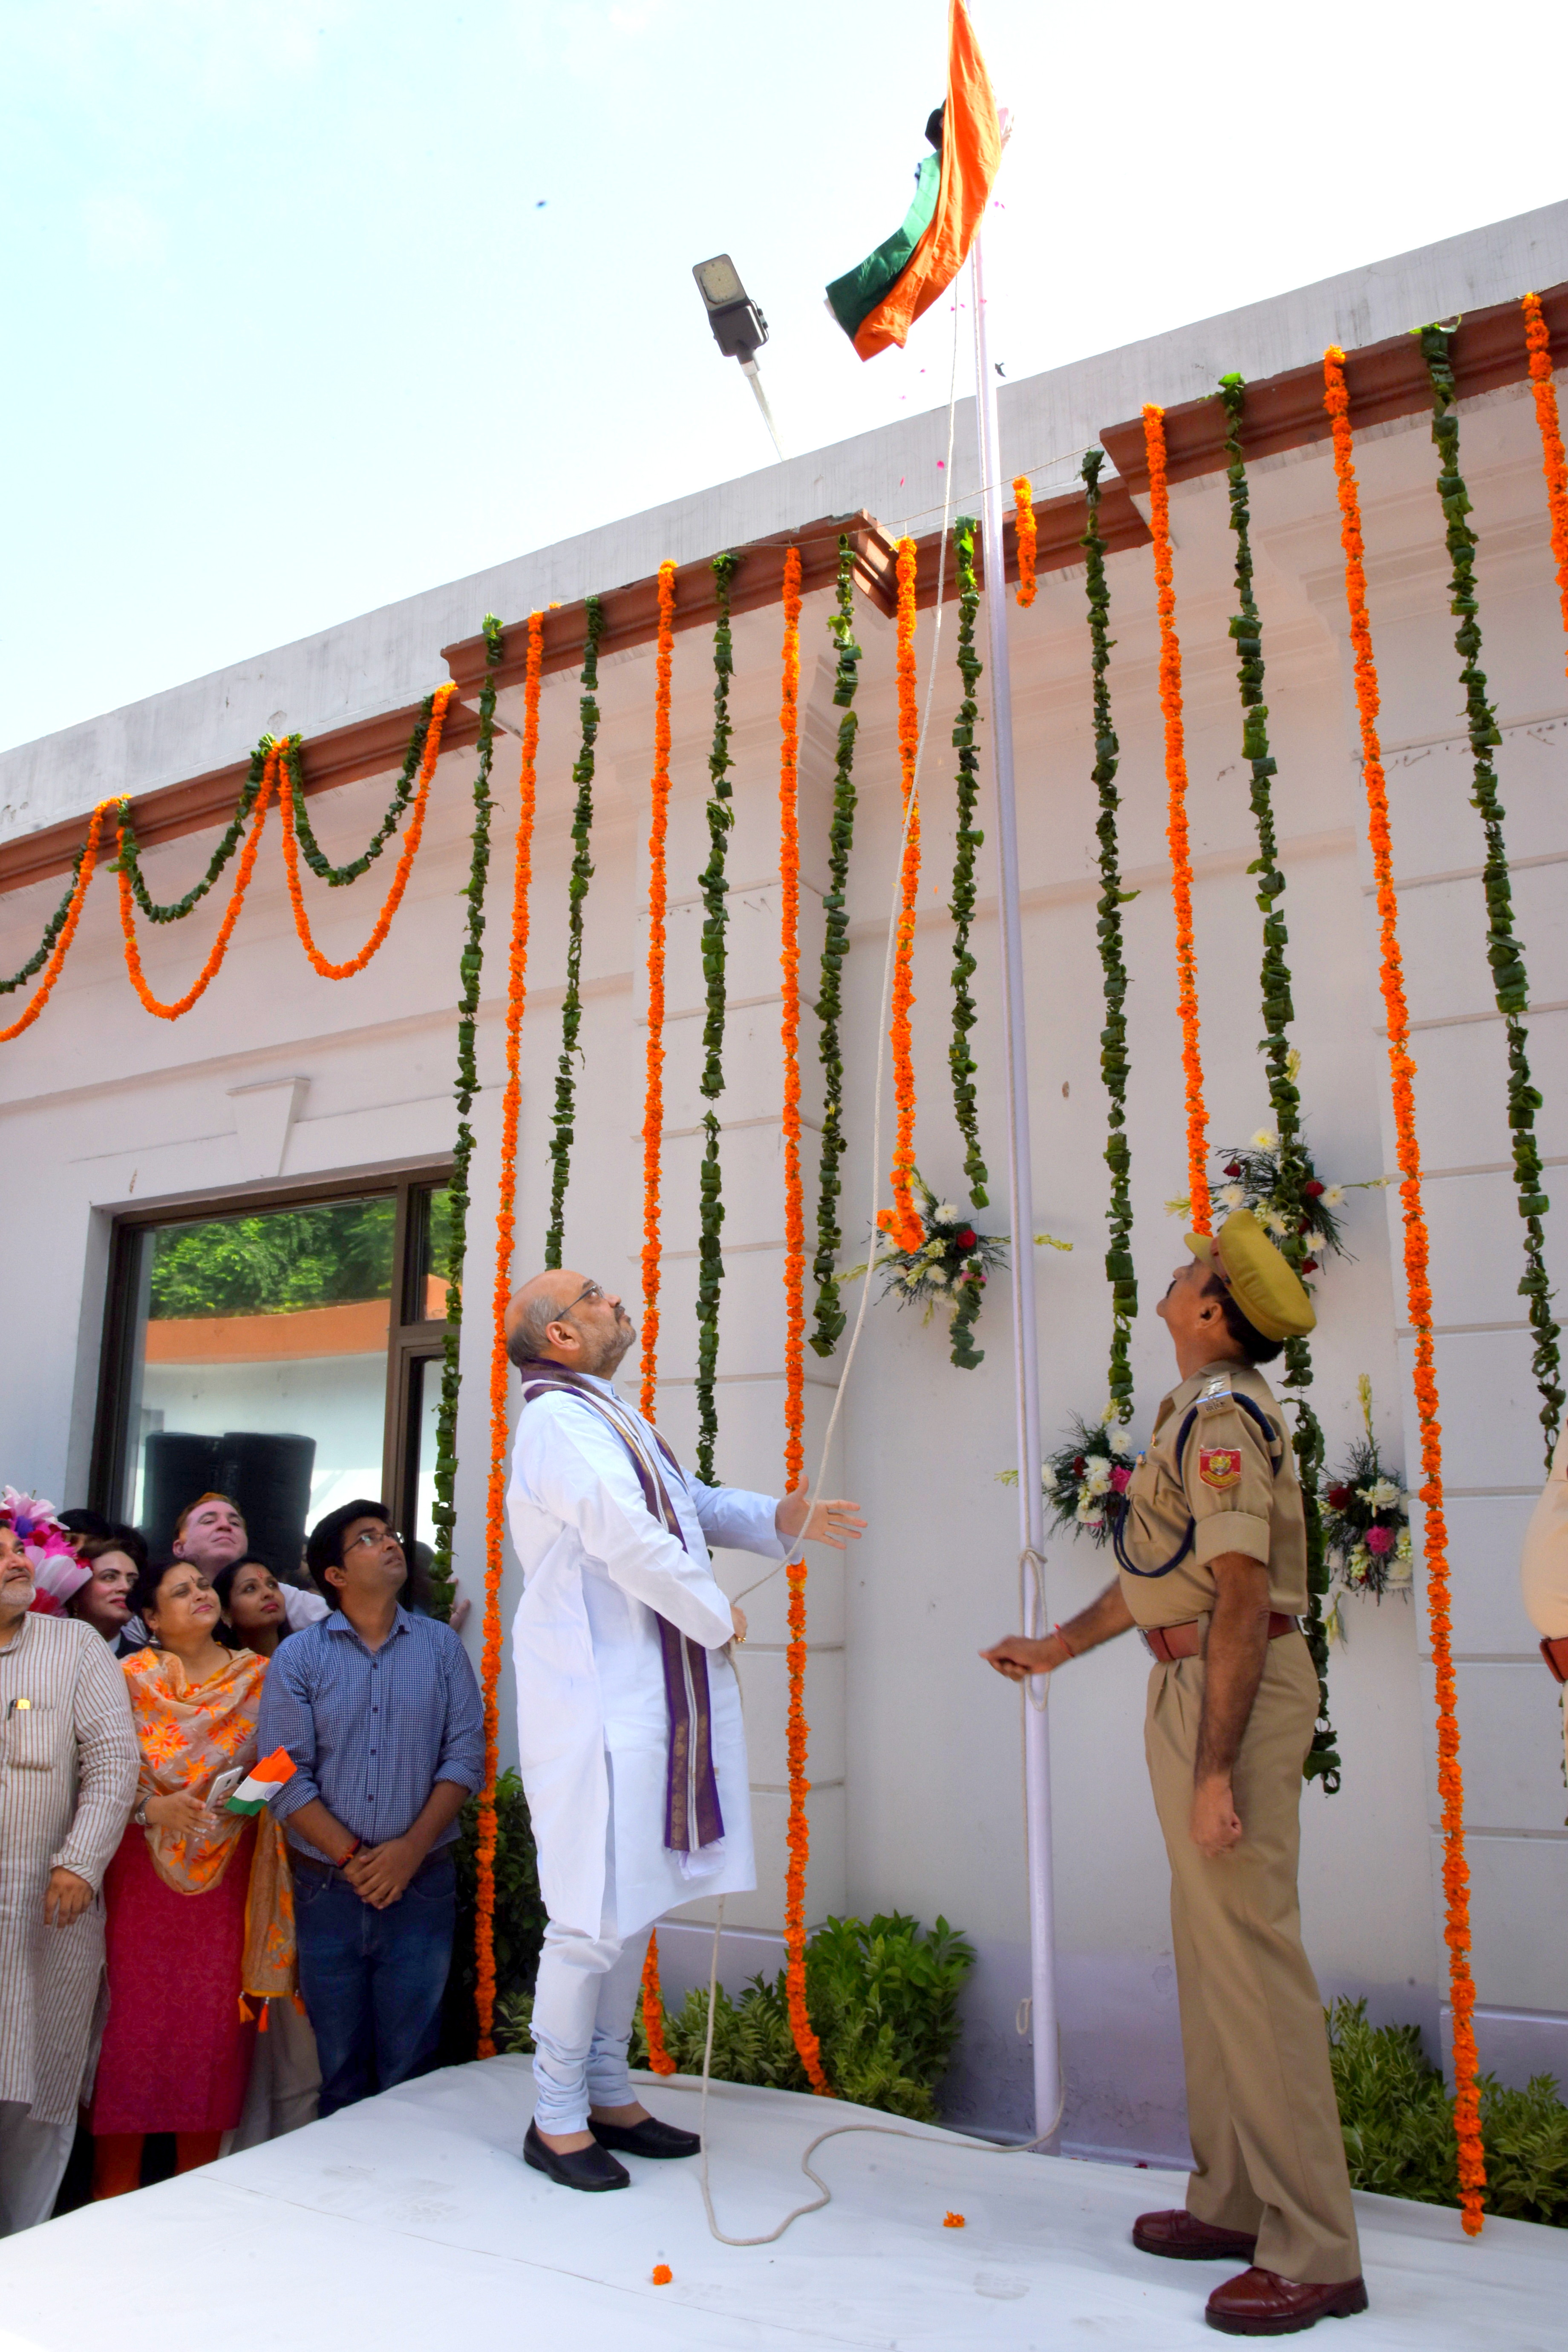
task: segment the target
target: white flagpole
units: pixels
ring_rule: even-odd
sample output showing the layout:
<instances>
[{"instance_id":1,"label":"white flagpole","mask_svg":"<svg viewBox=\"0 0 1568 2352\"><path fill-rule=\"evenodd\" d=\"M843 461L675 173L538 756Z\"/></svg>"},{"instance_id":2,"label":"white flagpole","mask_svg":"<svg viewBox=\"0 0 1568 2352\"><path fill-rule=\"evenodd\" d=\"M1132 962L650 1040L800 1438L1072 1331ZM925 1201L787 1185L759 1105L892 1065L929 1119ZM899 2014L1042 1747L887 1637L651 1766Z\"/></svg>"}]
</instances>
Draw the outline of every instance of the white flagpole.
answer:
<instances>
[{"instance_id":1,"label":"white flagpole","mask_svg":"<svg viewBox=\"0 0 1568 2352\"><path fill-rule=\"evenodd\" d=\"M981 233L977 231L971 249L984 582L989 642L993 753L994 765L1010 1185L1020 1550L1025 1568L1023 1631L1033 1637L1043 1633L1043 1506L1026 1005L1022 955L1003 517L1004 511L995 378L989 360ZM1031 1951L1031 1987L1036 2137L1054 2136L1061 2103L1054 1944L1049 1757L1047 1712L1029 1682L1024 1685L1026 1814Z\"/></svg>"}]
</instances>

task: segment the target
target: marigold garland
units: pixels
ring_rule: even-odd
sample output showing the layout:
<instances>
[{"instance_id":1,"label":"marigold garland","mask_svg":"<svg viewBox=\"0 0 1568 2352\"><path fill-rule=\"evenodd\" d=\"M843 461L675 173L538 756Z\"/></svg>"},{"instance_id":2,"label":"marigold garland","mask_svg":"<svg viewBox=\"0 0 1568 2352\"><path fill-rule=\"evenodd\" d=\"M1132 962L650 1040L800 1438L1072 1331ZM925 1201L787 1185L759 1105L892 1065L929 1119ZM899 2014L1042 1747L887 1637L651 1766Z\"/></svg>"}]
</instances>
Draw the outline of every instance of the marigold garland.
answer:
<instances>
[{"instance_id":1,"label":"marigold garland","mask_svg":"<svg viewBox=\"0 0 1568 2352\"><path fill-rule=\"evenodd\" d=\"M706 997L700 1090L709 1106L703 1118L704 1151L700 1169L700 1222L697 1304L698 1348L696 1387L699 1428L697 1452L698 1474L705 1483L716 1483L714 1458L718 1427L715 1391L721 1288L724 1274L721 1241L723 1220L719 1121L714 1106L723 1092L722 1052L726 1014L727 843L735 820L731 782L729 688L733 668L730 589L740 558L722 552L712 562L717 614L714 638L714 730L709 760L710 792L706 806L710 856L699 882L704 907L701 943Z\"/></svg>"},{"instance_id":2,"label":"marigold garland","mask_svg":"<svg viewBox=\"0 0 1568 2352\"><path fill-rule=\"evenodd\" d=\"M1123 957L1121 907L1139 894L1121 888L1118 834L1120 745L1113 727L1108 678L1110 593L1105 564L1105 543L1099 526L1100 475L1106 454L1097 447L1084 457L1081 471L1086 488L1086 580L1093 687L1095 762L1091 772L1100 803L1096 831L1102 890L1097 907L1097 933L1102 967L1105 1021L1100 1035L1102 1079L1109 1097L1108 1139L1103 1156L1111 1177L1110 1202L1105 1215L1111 1230L1104 1266L1111 1289L1112 1328L1108 1374L1108 1393L1113 1422L1122 1424L1131 1417L1134 1388L1129 1357L1131 1329L1137 1314L1137 1287L1131 1249L1131 1156L1125 1115L1128 1073L1127 1026L1124 1007L1129 978Z\"/></svg>"},{"instance_id":3,"label":"marigold garland","mask_svg":"<svg viewBox=\"0 0 1568 2352\"><path fill-rule=\"evenodd\" d=\"M1261 1043L1277 1134L1275 1191L1287 1222L1276 1244L1298 1275L1305 1271L1315 1204L1304 1189L1313 1179L1300 1136L1300 1098L1295 1081L1298 1061L1285 1032L1294 1017L1285 918L1279 906L1287 884L1279 865L1270 786L1278 767L1268 742L1261 617L1254 593L1249 497L1241 436L1246 385L1238 373L1220 379L1220 397L1226 412L1229 523L1236 539L1235 575L1239 610L1227 625L1237 650L1239 694L1243 710L1242 754L1250 772L1249 796L1260 852L1250 869L1258 879L1257 902L1264 917L1261 991L1265 1034ZM1323 1609L1331 1580L1322 1533L1320 1492L1324 1444L1321 1425L1303 1392L1313 1378L1310 1340L1298 1335L1285 1343L1286 1385L1295 1391L1293 1443L1303 1503L1309 1607L1303 1629L1319 1680L1319 1717L1302 1769L1307 1779L1321 1778L1326 1794L1338 1792L1342 1769L1328 1699L1328 1642Z\"/></svg>"},{"instance_id":4,"label":"marigold garland","mask_svg":"<svg viewBox=\"0 0 1568 2352\"><path fill-rule=\"evenodd\" d=\"M0 1031L0 1043L10 1042L20 1036L38 1019L52 992L75 936L86 896L95 869L102 832L112 816L123 816L125 803L110 799L99 803L92 812L86 838L74 864L72 888L51 921L52 939L47 934L48 950L47 969L37 989L16 1021ZM39 969L39 959L34 958L10 986Z\"/></svg>"},{"instance_id":5,"label":"marigold garland","mask_svg":"<svg viewBox=\"0 0 1568 2352\"><path fill-rule=\"evenodd\" d=\"M879 1223L906 1250L917 1247L921 1225L911 1194L916 1105L910 1013L915 1002L911 969L921 861L921 817L915 782L920 735L917 665L914 652L916 550L913 539L906 536L897 543L897 681L904 839L891 1000L890 1036L897 1118L895 1148L890 1178L894 1207L879 1214Z\"/></svg>"},{"instance_id":6,"label":"marigold garland","mask_svg":"<svg viewBox=\"0 0 1568 2352\"><path fill-rule=\"evenodd\" d=\"M1184 748L1180 645L1174 620L1173 569L1170 539L1166 448L1163 408L1151 403L1142 409L1150 483L1151 521L1161 642L1160 698L1164 725L1168 809L1167 837L1172 865L1178 985L1178 1010L1182 1027L1190 1199L1194 1230L1206 1234L1212 1231L1212 1214L1206 1172L1207 1121L1200 1048L1196 959L1193 928L1192 872L1185 803L1188 782Z\"/></svg>"},{"instance_id":7,"label":"marigold garland","mask_svg":"<svg viewBox=\"0 0 1568 2352\"><path fill-rule=\"evenodd\" d=\"M214 944L197 978L184 996L167 1004L154 996L145 979L135 933L133 896L130 873L121 862L119 870L120 909L127 968L133 988L147 1012L172 1022L187 1013L205 992L224 960L255 866L270 799L277 785L281 753L279 746L268 741L265 746L263 776L231 897Z\"/></svg>"},{"instance_id":8,"label":"marigold garland","mask_svg":"<svg viewBox=\"0 0 1568 2352\"><path fill-rule=\"evenodd\" d=\"M1481 816L1486 850L1482 881L1488 910L1487 951L1498 1009L1505 1023L1509 1066L1509 1116L1519 1213L1525 1225L1524 1270L1517 1293L1529 1300L1529 1321L1535 1339L1532 1367L1542 1402L1540 1415L1549 1468L1565 1398L1560 1377L1559 1337L1545 1266L1542 1220L1550 1208L1534 1124L1543 1098L1532 1082L1528 1053L1529 983L1521 945L1514 931L1510 878L1492 749L1502 741L1495 712L1486 695L1487 676L1478 666L1481 639L1474 564L1477 538L1465 519L1472 509L1459 467L1458 392L1448 355L1448 331L1434 324L1419 331L1433 393L1432 438L1439 452L1438 492L1447 523L1446 543L1452 565L1450 610L1461 622L1453 642L1459 654L1474 782L1472 801Z\"/></svg>"},{"instance_id":9,"label":"marigold garland","mask_svg":"<svg viewBox=\"0 0 1568 2352\"><path fill-rule=\"evenodd\" d=\"M468 1117L479 1085L476 1049L476 1029L483 958L484 905L488 877L493 800L489 788L495 746L496 672L504 658L504 635L494 614L487 614L483 623L488 668L479 704L479 720L469 879L463 893L469 906L460 961L456 1087L458 1127L447 1193L449 1207L447 1302L441 1391L437 1423L433 1507L434 1555L430 1575L435 1614L448 1618L453 1597L451 1560L455 1519L456 1428L461 1381L460 1351L469 1170L475 1142Z\"/></svg>"},{"instance_id":10,"label":"marigold garland","mask_svg":"<svg viewBox=\"0 0 1568 2352\"><path fill-rule=\"evenodd\" d=\"M667 892L666 856L671 739L670 707L676 565L668 559L659 566L655 715L655 763L651 784L647 962L648 977L645 1115L643 1128L645 1198L644 1239L641 1259L643 1295L640 1408L646 1419L654 1418L660 1278L660 1194L663 1111L662 1077Z\"/></svg>"},{"instance_id":11,"label":"marigold garland","mask_svg":"<svg viewBox=\"0 0 1568 2352\"><path fill-rule=\"evenodd\" d=\"M805 1219L800 1153L798 743L799 625L802 604L800 551L791 546L784 556L780 777L781 1025L784 1073L783 1117L785 1237L785 1488L791 1492L800 1486L804 1467L804 1326ZM792 2034L814 2092L829 2093L806 2005L805 1963L805 1893L809 1854L809 1826L805 1803L811 1786L805 1770L809 1734L803 1704L806 1660L805 1564L799 1560L788 1568L788 1707L786 1731L789 1796L784 1919L787 2003Z\"/></svg>"},{"instance_id":12,"label":"marigold garland","mask_svg":"<svg viewBox=\"0 0 1568 2352\"><path fill-rule=\"evenodd\" d=\"M1378 729L1380 698L1367 605L1361 518L1342 351L1331 346L1325 353L1326 407L1331 420L1356 694L1381 937L1381 986L1385 1006L1392 1098L1400 1170L1407 1305L1415 1337L1413 1381L1420 1433L1426 1596L1435 1665L1439 1788L1443 1808L1443 1863L1456 2089L1455 2113L1463 2226L1470 2235L1479 2231L1485 2180L1473 2020L1475 1991L1469 1966L1470 1931L1459 1733L1456 1711L1439 1395L1435 1366L1428 1234L1423 1202L1421 1157L1415 1125L1413 1061L1398 927L1387 794Z\"/></svg>"},{"instance_id":13,"label":"marigold garland","mask_svg":"<svg viewBox=\"0 0 1568 2352\"><path fill-rule=\"evenodd\" d=\"M650 2070L658 2075L667 2076L678 2071L676 2060L669 2054L665 2038L663 2005L659 1981L657 1929L650 1932L641 1980L641 2008Z\"/></svg>"},{"instance_id":14,"label":"marigold garland","mask_svg":"<svg viewBox=\"0 0 1568 2352\"><path fill-rule=\"evenodd\" d=\"M968 944L975 904L975 856L985 836L974 824L979 786L975 730L980 712L973 693L984 668L974 650L974 625L979 598L974 562L976 521L961 516L954 528L959 610L956 657L963 689L951 740L957 753L957 816L952 890L949 911L954 922L952 973L952 1029L949 1055L956 1120L965 1145L964 1165L973 1206L988 1206L988 1171L980 1149L975 1063L968 1039L979 1018L968 984L978 966Z\"/></svg>"},{"instance_id":15,"label":"marigold garland","mask_svg":"<svg viewBox=\"0 0 1568 2352\"><path fill-rule=\"evenodd\" d=\"M601 598L592 594L585 599L586 635L580 698L581 749L572 774L578 790L571 830L574 848L569 885L567 969L562 1015L562 1038L555 1086L554 1131L549 1151L552 1164L551 1207L544 1253L544 1266L557 1270L562 1265L564 1203L574 1129L574 1066L581 1024L581 968L584 908L594 869L590 855L596 739L600 715L596 699L598 648L605 623Z\"/></svg>"},{"instance_id":16,"label":"marigold garland","mask_svg":"<svg viewBox=\"0 0 1568 2352\"><path fill-rule=\"evenodd\" d=\"M421 843L430 785L437 761L447 710L458 689L450 681L435 690L425 737L410 820L392 884L372 932L358 955L338 963L322 955L311 934L300 881L296 829L298 811L304 806L300 736L288 737L279 750L289 782L279 791L285 876L297 933L311 966L321 977L339 982L363 971L384 942L399 908Z\"/></svg>"},{"instance_id":17,"label":"marigold garland","mask_svg":"<svg viewBox=\"0 0 1568 2352\"><path fill-rule=\"evenodd\" d=\"M817 1286L812 1348L821 1357L830 1357L847 1320L839 1302L836 1258L843 1238L837 1213L841 1189L839 1168L846 1145L843 1125L844 1066L837 1024L842 1011L841 968L849 948L847 887L857 803L852 764L859 719L853 708L862 652L855 638L853 614L853 555L847 536L840 535L835 611L826 623L837 656L833 704L843 711L838 729L828 856L828 889L824 898L825 927L816 1007L824 1096L814 1277Z\"/></svg>"},{"instance_id":18,"label":"marigold garland","mask_svg":"<svg viewBox=\"0 0 1568 2352\"><path fill-rule=\"evenodd\" d=\"M785 1485L788 1491L799 1485L804 1466L804 1296L805 1234L800 1143L798 737L799 624L802 604L800 552L793 545L785 553L784 584L784 618L780 755L781 1025L784 1073L783 1129L785 1237L784 1276L786 1306L785 1360Z\"/></svg>"},{"instance_id":19,"label":"marigold garland","mask_svg":"<svg viewBox=\"0 0 1568 2352\"><path fill-rule=\"evenodd\" d=\"M526 999L543 615L536 611L530 616L508 976L495 1277L493 1286L490 1381L490 1456L487 1486L485 1600L480 1680L484 1718L484 1779L479 1793L476 1864L476 2000L479 2057L493 2056L495 1858L497 1848L496 1779L499 1767L498 1691L502 1653L500 1591L504 1564L509 1367L505 1321L515 1248L516 1160L521 1098L520 1035Z\"/></svg>"},{"instance_id":20,"label":"marigold garland","mask_svg":"<svg viewBox=\"0 0 1568 2352\"><path fill-rule=\"evenodd\" d=\"M1031 606L1037 594L1037 524L1032 499L1032 484L1027 475L1019 475L1013 483L1016 503L1016 520L1019 579L1016 600L1020 607Z\"/></svg>"},{"instance_id":21,"label":"marigold garland","mask_svg":"<svg viewBox=\"0 0 1568 2352\"><path fill-rule=\"evenodd\" d=\"M1551 539L1564 629L1568 631L1568 467L1563 440L1548 332L1539 296L1531 290L1522 297L1531 381L1541 436L1551 524Z\"/></svg>"}]
</instances>

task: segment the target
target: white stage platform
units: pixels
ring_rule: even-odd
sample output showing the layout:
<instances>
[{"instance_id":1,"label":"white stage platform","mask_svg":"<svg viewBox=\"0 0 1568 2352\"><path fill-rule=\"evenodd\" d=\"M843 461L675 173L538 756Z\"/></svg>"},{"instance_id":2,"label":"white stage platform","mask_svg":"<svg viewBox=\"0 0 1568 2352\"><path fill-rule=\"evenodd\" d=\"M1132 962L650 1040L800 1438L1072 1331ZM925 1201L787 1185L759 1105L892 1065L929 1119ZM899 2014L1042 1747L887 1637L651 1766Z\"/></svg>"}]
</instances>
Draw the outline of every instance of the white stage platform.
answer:
<instances>
[{"instance_id":1,"label":"white stage platform","mask_svg":"<svg viewBox=\"0 0 1568 2352\"><path fill-rule=\"evenodd\" d=\"M789 2347L1118 2347L1142 2352L1220 2341L1202 2320L1205 2297L1236 2265L1169 2264L1137 2254L1127 2233L1139 2210L1181 2200L1180 2175L990 2151L977 2143L915 2126L916 2139L853 2137L830 2143L816 2158L834 2200L771 2247L731 2251L709 2235L693 2163L633 2164L633 2189L592 2199L555 2188L520 2163L532 2082L526 2060L502 2059L433 2076L179 2180L75 2214L0 2244L0 2352L208 2352L233 2342L285 2352L490 2352L560 2347L563 2352L789 2352ZM1568 2336L1568 2233L1495 2220L1471 2242L1447 2210L1373 2197L1358 2199L1372 2312L1347 2324L1323 2322L1335 2352L1555 2352ZM712 2184L721 2223L736 2235L768 2228L810 2193L798 2155L829 2120L889 2120L793 2095L715 2085L710 2106ZM668 2119L695 2126L699 2091L681 2077L646 2093ZM963 2231L942 2226L949 2207L966 2216ZM668 2286L650 2283L660 2260L674 2273Z\"/></svg>"}]
</instances>

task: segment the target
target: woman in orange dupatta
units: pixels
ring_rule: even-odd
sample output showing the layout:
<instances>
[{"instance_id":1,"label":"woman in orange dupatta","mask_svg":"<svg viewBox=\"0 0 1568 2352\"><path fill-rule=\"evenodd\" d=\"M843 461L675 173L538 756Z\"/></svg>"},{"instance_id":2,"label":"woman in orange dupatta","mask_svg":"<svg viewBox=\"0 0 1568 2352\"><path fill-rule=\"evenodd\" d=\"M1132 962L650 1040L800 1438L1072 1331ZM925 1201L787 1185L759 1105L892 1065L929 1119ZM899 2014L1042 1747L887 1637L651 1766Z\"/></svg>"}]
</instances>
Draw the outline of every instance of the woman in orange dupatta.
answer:
<instances>
[{"instance_id":1,"label":"woman in orange dupatta","mask_svg":"<svg viewBox=\"0 0 1568 2352\"><path fill-rule=\"evenodd\" d=\"M256 2028L254 2004L291 1995L295 1983L292 1897L280 1833L266 1808L253 1819L212 1809L208 1801L218 1776L256 1762L258 1715L268 1661L247 1650L230 1651L216 1640L220 1604L203 1570L177 1560L140 1579L135 1604L151 1634L150 1647L122 1662L142 1760L135 1811L104 1880L109 2009L92 2104L95 2199L120 2194L139 2186L143 2136L150 2131L174 2133L179 2171L215 2160L223 2133L238 2124L249 2074Z\"/></svg>"}]
</instances>

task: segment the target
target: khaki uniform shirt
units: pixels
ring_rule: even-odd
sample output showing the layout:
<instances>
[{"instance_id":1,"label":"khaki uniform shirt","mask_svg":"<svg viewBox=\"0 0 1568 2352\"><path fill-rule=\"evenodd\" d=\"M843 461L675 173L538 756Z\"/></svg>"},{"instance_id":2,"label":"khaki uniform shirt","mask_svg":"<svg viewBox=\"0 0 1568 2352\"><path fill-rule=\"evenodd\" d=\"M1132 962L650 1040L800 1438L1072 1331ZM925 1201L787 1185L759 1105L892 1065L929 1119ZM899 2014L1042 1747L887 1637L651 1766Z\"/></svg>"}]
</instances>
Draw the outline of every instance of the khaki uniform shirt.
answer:
<instances>
[{"instance_id":1,"label":"khaki uniform shirt","mask_svg":"<svg viewBox=\"0 0 1568 2352\"><path fill-rule=\"evenodd\" d=\"M1159 1408L1150 1448L1139 1461L1127 1491L1121 1541L1128 1559L1136 1570L1158 1569L1173 1557L1191 1526L1194 1542L1178 1566L1162 1577L1121 1572L1121 1587L1136 1623L1165 1628L1212 1612L1217 1592L1212 1563L1221 1553L1238 1552L1268 1564L1271 1610L1299 1617L1308 1609L1304 1513L1289 1429L1267 1381L1256 1368L1235 1360L1208 1366L1169 1394ZM1258 1423L1234 1400L1242 1393L1261 1409L1277 1434L1273 1460ZM1193 1404L1199 1406L1178 1473L1175 1449L1183 1423Z\"/></svg>"}]
</instances>

